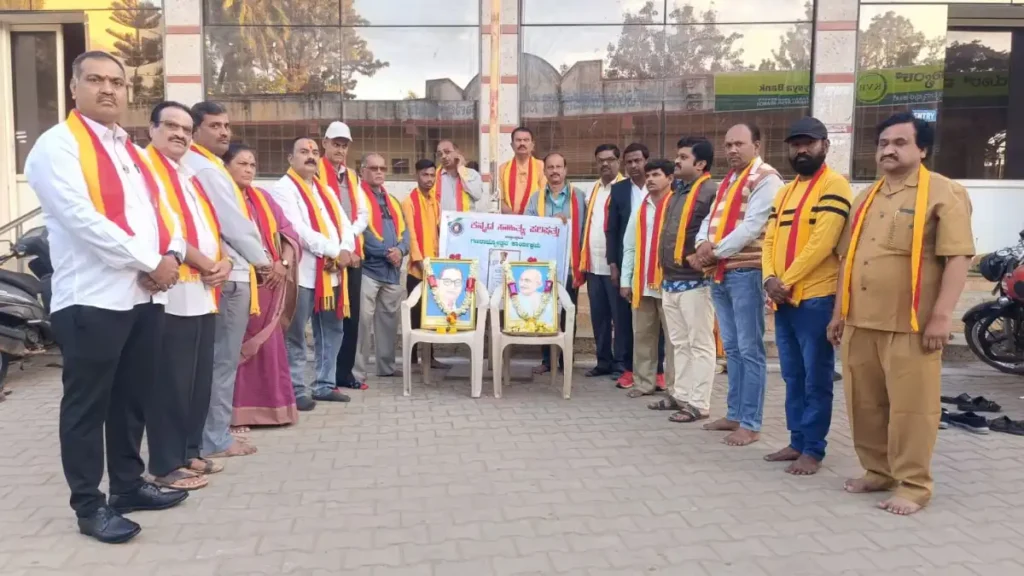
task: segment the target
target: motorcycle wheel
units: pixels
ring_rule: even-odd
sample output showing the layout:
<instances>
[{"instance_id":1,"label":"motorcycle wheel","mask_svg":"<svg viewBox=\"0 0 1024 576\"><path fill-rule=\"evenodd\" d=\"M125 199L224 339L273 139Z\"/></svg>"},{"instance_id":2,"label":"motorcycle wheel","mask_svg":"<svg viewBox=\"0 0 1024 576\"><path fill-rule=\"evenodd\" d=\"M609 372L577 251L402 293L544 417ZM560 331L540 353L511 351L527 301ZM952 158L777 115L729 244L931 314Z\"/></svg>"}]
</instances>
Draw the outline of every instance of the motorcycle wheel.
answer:
<instances>
[{"instance_id":1,"label":"motorcycle wheel","mask_svg":"<svg viewBox=\"0 0 1024 576\"><path fill-rule=\"evenodd\" d=\"M965 334L968 347L977 357L990 366L1004 373L1020 375L1024 375L1024 352L1018 344L1018 334L1022 327L1018 325L1020 319L997 312L993 312L976 318L965 326ZM1010 351L1010 356L1004 353Z\"/></svg>"}]
</instances>

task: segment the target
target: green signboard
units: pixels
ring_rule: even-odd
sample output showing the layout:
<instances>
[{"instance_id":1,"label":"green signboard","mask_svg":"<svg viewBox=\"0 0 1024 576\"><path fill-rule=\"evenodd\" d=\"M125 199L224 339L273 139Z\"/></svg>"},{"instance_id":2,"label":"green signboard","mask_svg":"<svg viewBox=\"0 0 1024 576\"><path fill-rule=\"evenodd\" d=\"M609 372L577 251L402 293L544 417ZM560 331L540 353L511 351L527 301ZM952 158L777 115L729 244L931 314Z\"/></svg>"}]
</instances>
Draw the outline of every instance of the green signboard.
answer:
<instances>
[{"instance_id":1,"label":"green signboard","mask_svg":"<svg viewBox=\"0 0 1024 576\"><path fill-rule=\"evenodd\" d=\"M810 84L810 72L784 72L757 72L719 73L714 76L715 104L715 112L732 111L743 111L803 107L809 106Z\"/></svg>"}]
</instances>

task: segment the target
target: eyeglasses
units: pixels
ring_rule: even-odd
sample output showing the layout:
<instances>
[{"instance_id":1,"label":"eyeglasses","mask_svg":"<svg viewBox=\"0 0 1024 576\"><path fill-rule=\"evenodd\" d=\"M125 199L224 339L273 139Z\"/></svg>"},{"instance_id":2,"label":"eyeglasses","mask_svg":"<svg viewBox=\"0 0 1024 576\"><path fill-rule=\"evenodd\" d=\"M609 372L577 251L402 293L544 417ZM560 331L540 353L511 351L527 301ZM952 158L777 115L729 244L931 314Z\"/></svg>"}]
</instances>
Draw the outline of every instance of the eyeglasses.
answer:
<instances>
[{"instance_id":1,"label":"eyeglasses","mask_svg":"<svg viewBox=\"0 0 1024 576\"><path fill-rule=\"evenodd\" d=\"M443 286L447 288L453 288L460 287L462 283L461 279L441 278L440 281Z\"/></svg>"},{"instance_id":2,"label":"eyeglasses","mask_svg":"<svg viewBox=\"0 0 1024 576\"><path fill-rule=\"evenodd\" d=\"M365 169L370 171L373 172L385 172L387 167L383 166L366 166Z\"/></svg>"},{"instance_id":3,"label":"eyeglasses","mask_svg":"<svg viewBox=\"0 0 1024 576\"><path fill-rule=\"evenodd\" d=\"M193 126L187 126L171 121L163 120L157 123L169 130L176 132L179 131L183 131L191 134L193 130Z\"/></svg>"}]
</instances>

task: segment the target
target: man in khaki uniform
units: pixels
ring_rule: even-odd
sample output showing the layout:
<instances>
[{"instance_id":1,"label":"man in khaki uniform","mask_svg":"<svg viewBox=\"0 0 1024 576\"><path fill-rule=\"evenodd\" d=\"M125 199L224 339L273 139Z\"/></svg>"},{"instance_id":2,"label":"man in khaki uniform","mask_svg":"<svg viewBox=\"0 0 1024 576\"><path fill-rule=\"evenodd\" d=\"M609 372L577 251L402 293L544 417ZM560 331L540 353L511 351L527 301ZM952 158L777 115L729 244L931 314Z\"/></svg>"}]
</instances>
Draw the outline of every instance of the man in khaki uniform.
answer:
<instances>
[{"instance_id":1,"label":"man in khaki uniform","mask_svg":"<svg viewBox=\"0 0 1024 576\"><path fill-rule=\"evenodd\" d=\"M964 187L921 166L935 140L931 126L907 113L899 113L879 124L876 157L882 179L856 197L837 252L845 257L840 269L836 309L828 333L833 343L841 343L846 397L855 449L866 472L862 478L847 480L845 490L855 493L895 490L893 494L878 506L897 515L913 514L927 504L933 491L930 465L940 418L941 352L950 335L953 309L964 287L974 247L971 225L971 205Z\"/></svg>"}]
</instances>

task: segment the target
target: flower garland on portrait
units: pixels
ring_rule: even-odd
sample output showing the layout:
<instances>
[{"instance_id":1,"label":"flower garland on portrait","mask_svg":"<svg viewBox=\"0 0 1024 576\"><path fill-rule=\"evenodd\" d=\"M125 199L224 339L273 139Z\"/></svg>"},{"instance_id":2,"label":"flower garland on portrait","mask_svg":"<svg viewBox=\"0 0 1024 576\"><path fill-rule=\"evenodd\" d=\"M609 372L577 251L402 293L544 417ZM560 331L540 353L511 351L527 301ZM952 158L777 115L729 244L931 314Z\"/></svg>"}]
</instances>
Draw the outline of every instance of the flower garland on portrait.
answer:
<instances>
[{"instance_id":1,"label":"flower garland on portrait","mask_svg":"<svg viewBox=\"0 0 1024 576\"><path fill-rule=\"evenodd\" d=\"M552 325L539 320L549 306L554 295L554 284L552 280L557 274L555 261L548 262L548 279L545 283L539 306L530 314L524 313L519 300L519 291L517 282L513 275L511 263L506 260L502 264L506 285L508 290L509 300L516 314L522 320L522 325L510 325L506 328L511 332L534 334L539 333L543 334L553 332ZM528 262L537 262L532 257Z\"/></svg>"},{"instance_id":2,"label":"flower garland on portrait","mask_svg":"<svg viewBox=\"0 0 1024 576\"><path fill-rule=\"evenodd\" d=\"M446 305L441 296L439 282L433 271L430 258L423 258L423 269L429 291L433 300L444 315L447 323L446 327L439 327L435 330L440 334L457 332L456 326L458 319L470 311L475 300L475 288L477 276L477 264L475 260L470 261L469 272L465 281L465 288L466 296L460 306L452 308Z\"/></svg>"}]
</instances>

